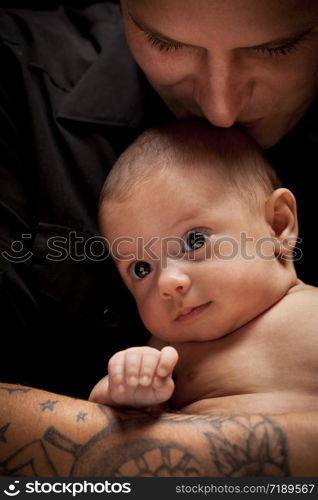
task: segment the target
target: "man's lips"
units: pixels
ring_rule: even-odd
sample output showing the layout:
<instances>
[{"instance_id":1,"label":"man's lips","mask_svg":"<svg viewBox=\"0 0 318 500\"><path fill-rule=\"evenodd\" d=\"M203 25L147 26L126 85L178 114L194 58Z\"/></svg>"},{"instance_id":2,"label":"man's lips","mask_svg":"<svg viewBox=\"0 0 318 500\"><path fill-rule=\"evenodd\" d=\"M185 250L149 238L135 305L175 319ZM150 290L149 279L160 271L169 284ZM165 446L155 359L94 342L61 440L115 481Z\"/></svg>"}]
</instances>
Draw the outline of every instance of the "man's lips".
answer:
<instances>
[{"instance_id":1,"label":"man's lips","mask_svg":"<svg viewBox=\"0 0 318 500\"><path fill-rule=\"evenodd\" d=\"M197 317L199 315L205 310L207 309L212 302L210 300L209 302L202 304L198 306L186 307L180 310L178 313L176 317L176 321L185 322Z\"/></svg>"}]
</instances>

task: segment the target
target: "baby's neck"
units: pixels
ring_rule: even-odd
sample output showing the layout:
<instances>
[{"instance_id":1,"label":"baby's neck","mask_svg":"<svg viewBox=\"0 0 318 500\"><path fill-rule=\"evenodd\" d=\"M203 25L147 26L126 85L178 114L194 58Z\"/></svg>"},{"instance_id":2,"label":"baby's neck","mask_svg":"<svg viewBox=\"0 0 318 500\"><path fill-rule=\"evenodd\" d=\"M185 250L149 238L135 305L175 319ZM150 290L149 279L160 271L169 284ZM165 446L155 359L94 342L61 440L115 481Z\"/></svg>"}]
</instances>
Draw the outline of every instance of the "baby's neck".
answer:
<instances>
[{"instance_id":1,"label":"baby's neck","mask_svg":"<svg viewBox=\"0 0 318 500\"><path fill-rule=\"evenodd\" d=\"M229 335L245 329L253 328L254 325L262 321L265 316L277 307L282 300L289 295L297 292L302 290L308 286L303 281L299 280L293 266L292 268L284 270L285 272L276 276L277 289L273 297L272 303L268 305L265 309L245 323L238 328L230 332L225 333L225 337Z\"/></svg>"}]
</instances>

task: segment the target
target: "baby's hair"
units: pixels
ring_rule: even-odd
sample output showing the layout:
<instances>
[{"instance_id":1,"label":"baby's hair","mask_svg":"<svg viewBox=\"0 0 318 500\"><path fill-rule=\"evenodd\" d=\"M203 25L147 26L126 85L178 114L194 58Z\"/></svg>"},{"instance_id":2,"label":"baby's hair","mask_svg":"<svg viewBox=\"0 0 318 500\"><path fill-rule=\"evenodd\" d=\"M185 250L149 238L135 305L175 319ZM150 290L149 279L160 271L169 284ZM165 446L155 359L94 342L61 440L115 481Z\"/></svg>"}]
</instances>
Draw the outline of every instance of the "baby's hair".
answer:
<instances>
[{"instance_id":1,"label":"baby's hair","mask_svg":"<svg viewBox=\"0 0 318 500\"><path fill-rule=\"evenodd\" d=\"M121 155L108 175L100 197L100 204L106 201L124 201L143 184L148 181L155 174L162 174L169 175L169 169L177 168L185 173L195 173L195 169L203 169L208 172L218 172L224 175L225 180L238 191L239 195L250 204L259 203L260 188L265 195L282 186L275 172L266 160L260 147L245 133L235 128L225 129L216 128L202 120L189 120L149 129L137 138Z\"/></svg>"}]
</instances>

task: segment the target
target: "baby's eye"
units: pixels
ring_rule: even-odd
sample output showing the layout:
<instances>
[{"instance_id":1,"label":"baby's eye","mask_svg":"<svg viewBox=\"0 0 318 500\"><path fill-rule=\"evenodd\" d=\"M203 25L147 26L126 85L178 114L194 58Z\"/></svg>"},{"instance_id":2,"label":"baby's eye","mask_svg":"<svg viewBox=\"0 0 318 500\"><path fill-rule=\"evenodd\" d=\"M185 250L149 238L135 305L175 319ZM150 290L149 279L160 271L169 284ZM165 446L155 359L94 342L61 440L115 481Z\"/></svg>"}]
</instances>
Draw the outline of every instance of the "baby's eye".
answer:
<instances>
[{"instance_id":1,"label":"baby's eye","mask_svg":"<svg viewBox=\"0 0 318 500\"><path fill-rule=\"evenodd\" d=\"M132 269L133 274L134 278L138 279L139 280L144 278L152 271L152 267L148 262L142 261L138 261L133 264Z\"/></svg>"},{"instance_id":2,"label":"baby's eye","mask_svg":"<svg viewBox=\"0 0 318 500\"><path fill-rule=\"evenodd\" d=\"M183 248L185 252L191 252L195 251L199 249L205 245L209 238L209 234L205 232L196 230L192 230L187 233L183 239L183 244L184 248Z\"/></svg>"}]
</instances>

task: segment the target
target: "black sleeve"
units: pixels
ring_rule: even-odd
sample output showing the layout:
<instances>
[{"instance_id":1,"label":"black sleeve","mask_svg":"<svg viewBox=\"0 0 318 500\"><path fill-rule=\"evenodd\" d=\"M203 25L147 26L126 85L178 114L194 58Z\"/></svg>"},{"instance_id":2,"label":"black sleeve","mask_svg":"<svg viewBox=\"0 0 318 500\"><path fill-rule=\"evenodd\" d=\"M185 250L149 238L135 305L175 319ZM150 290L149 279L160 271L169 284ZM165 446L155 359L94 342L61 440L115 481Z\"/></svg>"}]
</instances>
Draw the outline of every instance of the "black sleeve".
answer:
<instances>
[{"instance_id":1,"label":"black sleeve","mask_svg":"<svg viewBox=\"0 0 318 500\"><path fill-rule=\"evenodd\" d=\"M6 331L11 333L17 328L26 329L37 308L37 304L28 279L27 263L31 255L34 225L33 221L35 201L32 195L32 167L30 159L28 140L28 119L22 78L18 64L16 60L5 45L0 45L0 57L3 70L0 82L0 220L1 227L0 232L0 292L1 322Z\"/></svg>"}]
</instances>

